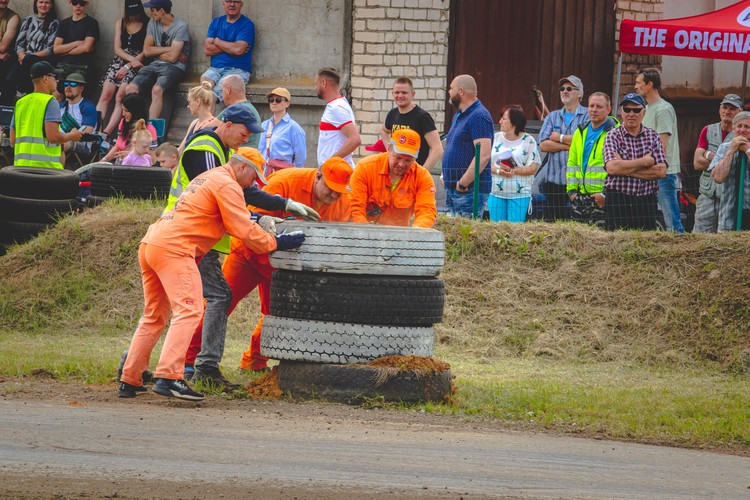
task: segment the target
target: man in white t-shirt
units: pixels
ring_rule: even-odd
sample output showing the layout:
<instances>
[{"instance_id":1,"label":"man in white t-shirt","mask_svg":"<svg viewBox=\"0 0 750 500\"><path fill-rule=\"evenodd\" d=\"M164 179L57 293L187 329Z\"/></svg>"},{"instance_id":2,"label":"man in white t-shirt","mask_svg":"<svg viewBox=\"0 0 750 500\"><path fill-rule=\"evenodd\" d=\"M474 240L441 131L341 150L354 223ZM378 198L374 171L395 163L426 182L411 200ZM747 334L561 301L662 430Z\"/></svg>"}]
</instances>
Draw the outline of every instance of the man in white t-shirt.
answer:
<instances>
[{"instance_id":1,"label":"man in white t-shirt","mask_svg":"<svg viewBox=\"0 0 750 500\"><path fill-rule=\"evenodd\" d=\"M318 164L320 166L331 157L341 157L353 167L352 153L361 143L361 139L355 123L354 113L346 98L340 94L339 88L340 78L338 71L332 68L323 68L318 72L315 86L318 97L326 101L326 106L320 122L319 138L317 154Z\"/></svg>"}]
</instances>

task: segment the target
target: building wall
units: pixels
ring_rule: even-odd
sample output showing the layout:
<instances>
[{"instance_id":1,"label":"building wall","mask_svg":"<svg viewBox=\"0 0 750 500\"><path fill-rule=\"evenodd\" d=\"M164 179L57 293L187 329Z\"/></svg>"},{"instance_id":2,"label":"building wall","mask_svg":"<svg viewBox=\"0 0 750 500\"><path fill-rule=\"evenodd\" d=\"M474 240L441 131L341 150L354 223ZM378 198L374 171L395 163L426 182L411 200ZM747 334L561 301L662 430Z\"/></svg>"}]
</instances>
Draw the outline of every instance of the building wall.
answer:
<instances>
[{"instance_id":1,"label":"building wall","mask_svg":"<svg viewBox=\"0 0 750 500\"><path fill-rule=\"evenodd\" d=\"M367 155L364 146L373 144L380 138L379 131L388 111L394 107L391 90L395 79L402 76L409 77L414 83L416 103L431 114L440 132L445 129L444 118L447 86L446 78L448 42L449 0L354 0L352 19L351 99L362 140L359 156Z\"/></svg>"},{"instance_id":2,"label":"building wall","mask_svg":"<svg viewBox=\"0 0 750 500\"><path fill-rule=\"evenodd\" d=\"M620 25L623 19L631 19L645 21L657 20L664 18L664 0L641 0L637 1L623 0L617 0L616 9L616 42L615 58L615 72L613 76L613 94L617 75L617 59L619 51ZM662 61L662 55L630 54L624 53L622 57L622 63L619 95L614 101L619 102L620 97L634 91L635 76L642 67L656 67L661 69Z\"/></svg>"}]
</instances>

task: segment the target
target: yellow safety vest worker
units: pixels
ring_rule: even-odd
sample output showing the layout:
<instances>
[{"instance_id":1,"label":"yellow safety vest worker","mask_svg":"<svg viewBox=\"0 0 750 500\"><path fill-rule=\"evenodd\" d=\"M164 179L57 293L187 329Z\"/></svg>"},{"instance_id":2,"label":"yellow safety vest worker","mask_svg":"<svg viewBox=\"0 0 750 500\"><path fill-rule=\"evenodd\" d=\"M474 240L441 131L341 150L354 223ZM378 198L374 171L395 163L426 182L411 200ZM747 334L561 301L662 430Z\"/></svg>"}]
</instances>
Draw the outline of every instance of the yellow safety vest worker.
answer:
<instances>
[{"instance_id":1,"label":"yellow safety vest worker","mask_svg":"<svg viewBox=\"0 0 750 500\"><path fill-rule=\"evenodd\" d=\"M182 162L184 155L187 151L206 151L215 154L219 160L217 166L227 164L227 158L224 149L218 139L212 134L204 134L197 135L188 143L180 158L179 164L175 172L173 177L167 204L163 212L165 214L172 209L185 188L190 181L184 168ZM230 235L226 235L212 248L222 253L228 254L230 250ZM230 149L229 156L233 154L234 151Z\"/></svg>"},{"instance_id":2,"label":"yellow safety vest worker","mask_svg":"<svg viewBox=\"0 0 750 500\"><path fill-rule=\"evenodd\" d=\"M14 150L14 164L18 166L44 167L62 169L61 157L62 153L62 145L49 143L46 139L44 129L45 112L49 101L55 98L50 95L38 92L33 92L18 100L15 107L15 130L16 140Z\"/></svg>"}]
</instances>

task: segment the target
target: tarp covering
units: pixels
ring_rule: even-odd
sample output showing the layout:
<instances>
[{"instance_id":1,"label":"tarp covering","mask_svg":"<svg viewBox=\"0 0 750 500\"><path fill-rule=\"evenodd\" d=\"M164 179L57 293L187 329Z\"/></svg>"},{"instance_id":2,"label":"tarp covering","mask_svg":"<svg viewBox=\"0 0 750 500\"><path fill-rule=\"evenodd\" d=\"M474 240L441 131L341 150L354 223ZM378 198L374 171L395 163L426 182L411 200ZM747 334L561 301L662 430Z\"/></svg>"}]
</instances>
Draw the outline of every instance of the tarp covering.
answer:
<instances>
[{"instance_id":1,"label":"tarp covering","mask_svg":"<svg viewBox=\"0 0 750 500\"><path fill-rule=\"evenodd\" d=\"M655 54L716 59L741 60L746 61L750 60L750 0L744 0L725 8L701 15L675 19L652 21L623 20L620 29L620 51L628 53Z\"/></svg>"}]
</instances>

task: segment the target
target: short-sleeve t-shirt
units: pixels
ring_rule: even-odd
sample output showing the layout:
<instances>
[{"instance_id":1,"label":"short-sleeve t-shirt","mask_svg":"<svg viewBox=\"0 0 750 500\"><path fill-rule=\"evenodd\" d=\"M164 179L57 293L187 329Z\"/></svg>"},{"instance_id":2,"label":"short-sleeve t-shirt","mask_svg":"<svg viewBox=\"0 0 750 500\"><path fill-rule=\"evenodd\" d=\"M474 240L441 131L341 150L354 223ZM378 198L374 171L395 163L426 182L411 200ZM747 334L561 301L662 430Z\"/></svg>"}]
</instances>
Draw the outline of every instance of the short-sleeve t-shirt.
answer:
<instances>
[{"instance_id":1,"label":"short-sleeve t-shirt","mask_svg":"<svg viewBox=\"0 0 750 500\"><path fill-rule=\"evenodd\" d=\"M174 19L165 32L162 23L151 19L148 24L147 35L153 37L154 45L158 47L169 47L175 41L184 42L182 53L188 58L190 51L190 42L187 24L175 16ZM170 63L157 58L150 64L176 66L184 72L186 68L186 64L178 61L174 63Z\"/></svg>"},{"instance_id":2,"label":"short-sleeve t-shirt","mask_svg":"<svg viewBox=\"0 0 750 500\"><path fill-rule=\"evenodd\" d=\"M213 19L209 26L207 33L207 38L218 38L223 41L232 42L243 41L249 43L249 49L246 53L235 56L224 52L211 57L211 67L220 68L238 68L251 73L251 56L254 44L255 28L254 24L250 19L242 14L239 19L232 23L227 22L226 16L221 16Z\"/></svg>"},{"instance_id":3,"label":"short-sleeve t-shirt","mask_svg":"<svg viewBox=\"0 0 750 500\"><path fill-rule=\"evenodd\" d=\"M345 135L341 130L348 123L356 124L353 111L350 105L344 96L340 96L328 102L320 122L318 149L317 151L318 165L320 166L342 147L347 139ZM350 153L344 158L354 169L354 164Z\"/></svg>"},{"instance_id":4,"label":"short-sleeve t-shirt","mask_svg":"<svg viewBox=\"0 0 750 500\"><path fill-rule=\"evenodd\" d=\"M62 123L62 118L59 102L55 99L50 99L47 104L45 109L44 122L51 122ZM15 130L15 113L11 118L10 129Z\"/></svg>"},{"instance_id":5,"label":"short-sleeve t-shirt","mask_svg":"<svg viewBox=\"0 0 750 500\"><path fill-rule=\"evenodd\" d=\"M430 149L425 138L426 134L436 129L434 121L430 114L418 106L406 113L400 113L398 107L392 109L385 118L385 127L392 134L398 130L403 129L410 129L415 131L420 135L421 143L417 163L422 166L429 155Z\"/></svg>"},{"instance_id":6,"label":"short-sleeve t-shirt","mask_svg":"<svg viewBox=\"0 0 750 500\"><path fill-rule=\"evenodd\" d=\"M89 15L87 15L76 22L70 17L62 20L58 27L56 37L62 39L62 43L65 44L75 41L82 41L89 37L93 37L95 41L99 39L99 26L97 21ZM60 60L61 63L85 66L89 66L93 63L94 57L94 51L85 54L71 55L64 55Z\"/></svg>"},{"instance_id":7,"label":"short-sleeve t-shirt","mask_svg":"<svg viewBox=\"0 0 750 500\"><path fill-rule=\"evenodd\" d=\"M646 127L654 130L659 134L667 133L670 134L667 146L666 154L667 162L667 174L677 174L680 170L679 141L678 135L676 114L672 105L663 99L659 99L657 102L647 105L645 115L643 119L642 125Z\"/></svg>"}]
</instances>

